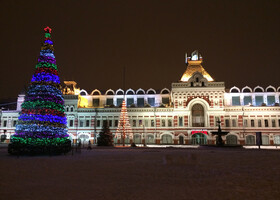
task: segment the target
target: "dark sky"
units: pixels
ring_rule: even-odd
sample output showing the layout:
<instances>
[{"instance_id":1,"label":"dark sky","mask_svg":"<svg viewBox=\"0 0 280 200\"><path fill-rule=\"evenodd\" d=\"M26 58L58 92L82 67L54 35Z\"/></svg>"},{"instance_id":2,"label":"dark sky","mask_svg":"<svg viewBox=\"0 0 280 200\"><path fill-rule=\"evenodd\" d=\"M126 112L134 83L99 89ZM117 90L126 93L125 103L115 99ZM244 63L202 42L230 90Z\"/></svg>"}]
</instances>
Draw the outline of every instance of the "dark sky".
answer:
<instances>
[{"instance_id":1,"label":"dark sky","mask_svg":"<svg viewBox=\"0 0 280 200\"><path fill-rule=\"evenodd\" d=\"M171 1L159 0L100 1L63 0L57 1L11 1L0 1L1 74L0 79L1 98L16 97L25 85L29 84L35 67L44 35L43 28L47 25L53 29L52 36L55 47L55 53L60 73L61 80L75 80L80 88L90 92L96 88L101 90L123 88L123 67L126 66L126 88L161 89L165 87L171 88L171 83L179 80L186 68L184 61L185 51L189 54L196 49L200 51L204 59L203 66L216 81L225 81L227 89L233 86L243 87L247 85L252 87L259 85L265 87L269 85L280 86L279 80L280 74L279 56L280 50L280 1L276 0L246 1L242 0L200 1Z\"/></svg>"}]
</instances>

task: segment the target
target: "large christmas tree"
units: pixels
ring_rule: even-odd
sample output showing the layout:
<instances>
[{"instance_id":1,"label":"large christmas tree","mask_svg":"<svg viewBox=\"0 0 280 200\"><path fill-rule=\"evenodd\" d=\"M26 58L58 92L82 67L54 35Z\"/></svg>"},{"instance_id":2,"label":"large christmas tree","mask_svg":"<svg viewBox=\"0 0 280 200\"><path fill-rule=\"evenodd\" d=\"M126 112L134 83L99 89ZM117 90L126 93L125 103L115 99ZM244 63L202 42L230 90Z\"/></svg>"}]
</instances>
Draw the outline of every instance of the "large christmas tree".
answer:
<instances>
[{"instance_id":1,"label":"large christmas tree","mask_svg":"<svg viewBox=\"0 0 280 200\"><path fill-rule=\"evenodd\" d=\"M9 145L8 152L12 154L36 154L53 153L57 154L69 152L71 148L71 142L67 133L67 122L64 110L64 99L61 92L60 79L58 75L58 70L54 53L53 43L51 40L51 29L48 27L44 28L45 34L45 39L42 45L37 65L25 98L15 131L16 132L12 137Z\"/></svg>"}]
</instances>

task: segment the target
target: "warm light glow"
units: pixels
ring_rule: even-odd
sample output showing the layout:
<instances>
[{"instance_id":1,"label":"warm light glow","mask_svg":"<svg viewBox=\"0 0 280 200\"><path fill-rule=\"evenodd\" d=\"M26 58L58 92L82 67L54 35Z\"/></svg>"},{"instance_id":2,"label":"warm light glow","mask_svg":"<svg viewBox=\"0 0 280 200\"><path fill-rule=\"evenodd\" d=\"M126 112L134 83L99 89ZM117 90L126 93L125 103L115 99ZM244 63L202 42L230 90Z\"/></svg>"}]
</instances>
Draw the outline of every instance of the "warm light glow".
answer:
<instances>
[{"instance_id":1,"label":"warm light glow","mask_svg":"<svg viewBox=\"0 0 280 200\"><path fill-rule=\"evenodd\" d=\"M115 137L124 138L122 139L128 138L132 138L132 130L129 121L127 110L125 99L124 101L123 99L121 112L119 120L118 127Z\"/></svg>"},{"instance_id":2,"label":"warm light glow","mask_svg":"<svg viewBox=\"0 0 280 200\"><path fill-rule=\"evenodd\" d=\"M88 99L84 97L79 95L79 104L78 102L79 106L80 107L84 108L88 107Z\"/></svg>"}]
</instances>

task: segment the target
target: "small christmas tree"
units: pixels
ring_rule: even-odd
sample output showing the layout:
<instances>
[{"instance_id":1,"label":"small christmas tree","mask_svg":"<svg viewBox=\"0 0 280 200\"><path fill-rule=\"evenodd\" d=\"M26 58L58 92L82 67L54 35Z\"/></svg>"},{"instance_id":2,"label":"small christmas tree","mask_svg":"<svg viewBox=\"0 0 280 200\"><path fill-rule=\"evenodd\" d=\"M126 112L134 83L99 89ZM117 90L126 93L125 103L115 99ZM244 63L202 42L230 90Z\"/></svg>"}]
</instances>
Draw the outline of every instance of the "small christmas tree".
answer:
<instances>
[{"instance_id":1,"label":"small christmas tree","mask_svg":"<svg viewBox=\"0 0 280 200\"><path fill-rule=\"evenodd\" d=\"M58 75L58 70L54 53L53 43L51 40L51 29L48 27L44 28L45 34L45 40L41 48L40 54L36 68L26 95L16 127L15 133L12 137L7 151L11 154L35 154L54 153L56 154L65 153L71 150L71 142L67 133L67 122L64 110L64 99L61 92L60 79Z\"/></svg>"},{"instance_id":2,"label":"small christmas tree","mask_svg":"<svg viewBox=\"0 0 280 200\"><path fill-rule=\"evenodd\" d=\"M127 110L125 99L124 101L123 99L121 112L120 116L117 131L115 137L123 139L122 140L123 147L125 144L125 139L128 138L126 139L132 138L133 133L129 121Z\"/></svg>"},{"instance_id":3,"label":"small christmas tree","mask_svg":"<svg viewBox=\"0 0 280 200\"><path fill-rule=\"evenodd\" d=\"M113 137L108 125L108 122L106 121L104 121L102 130L99 134L99 137L97 139L97 145L100 146L113 146Z\"/></svg>"}]
</instances>

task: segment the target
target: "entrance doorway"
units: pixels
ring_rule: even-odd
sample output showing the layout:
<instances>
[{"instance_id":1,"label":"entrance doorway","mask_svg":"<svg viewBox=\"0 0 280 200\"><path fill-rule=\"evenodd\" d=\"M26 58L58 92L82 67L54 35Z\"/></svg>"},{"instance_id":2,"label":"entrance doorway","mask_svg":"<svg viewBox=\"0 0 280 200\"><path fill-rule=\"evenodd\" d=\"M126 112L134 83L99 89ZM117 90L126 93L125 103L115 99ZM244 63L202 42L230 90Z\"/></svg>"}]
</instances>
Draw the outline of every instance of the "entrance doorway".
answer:
<instances>
[{"instance_id":1,"label":"entrance doorway","mask_svg":"<svg viewBox=\"0 0 280 200\"><path fill-rule=\"evenodd\" d=\"M196 133L192 135L191 140L191 144L196 145L202 145L207 144L207 138L205 134L201 133Z\"/></svg>"},{"instance_id":2,"label":"entrance doorway","mask_svg":"<svg viewBox=\"0 0 280 200\"><path fill-rule=\"evenodd\" d=\"M184 138L181 134L179 137L179 144L182 145L184 144Z\"/></svg>"}]
</instances>

